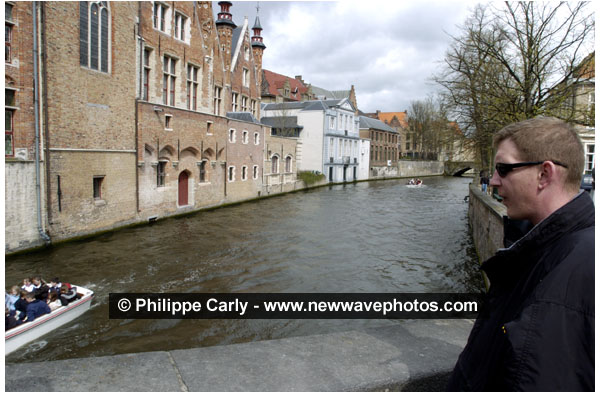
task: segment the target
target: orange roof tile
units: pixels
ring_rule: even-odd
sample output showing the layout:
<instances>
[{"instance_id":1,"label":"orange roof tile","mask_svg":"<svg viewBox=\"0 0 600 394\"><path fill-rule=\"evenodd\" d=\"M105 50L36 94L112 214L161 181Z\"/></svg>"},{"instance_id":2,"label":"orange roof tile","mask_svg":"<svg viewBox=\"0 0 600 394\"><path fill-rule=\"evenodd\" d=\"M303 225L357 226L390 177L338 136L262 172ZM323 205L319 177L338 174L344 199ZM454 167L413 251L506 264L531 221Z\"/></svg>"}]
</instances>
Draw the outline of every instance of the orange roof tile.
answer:
<instances>
[{"instance_id":1,"label":"orange roof tile","mask_svg":"<svg viewBox=\"0 0 600 394\"><path fill-rule=\"evenodd\" d=\"M392 120L393 122L394 117L396 117L400 123L401 127L408 127L407 119L407 115L406 111L402 112L378 112L377 117L378 115L378 119L386 123L387 124L391 124Z\"/></svg>"},{"instance_id":2,"label":"orange roof tile","mask_svg":"<svg viewBox=\"0 0 600 394\"><path fill-rule=\"evenodd\" d=\"M290 88L290 99L298 101L302 101L302 94L307 92L308 89L302 82L295 78L293 78L264 69L263 68L265 79L268 84L269 88L269 94L276 96L281 94L277 89L281 89L285 86L285 82L288 81Z\"/></svg>"}]
</instances>

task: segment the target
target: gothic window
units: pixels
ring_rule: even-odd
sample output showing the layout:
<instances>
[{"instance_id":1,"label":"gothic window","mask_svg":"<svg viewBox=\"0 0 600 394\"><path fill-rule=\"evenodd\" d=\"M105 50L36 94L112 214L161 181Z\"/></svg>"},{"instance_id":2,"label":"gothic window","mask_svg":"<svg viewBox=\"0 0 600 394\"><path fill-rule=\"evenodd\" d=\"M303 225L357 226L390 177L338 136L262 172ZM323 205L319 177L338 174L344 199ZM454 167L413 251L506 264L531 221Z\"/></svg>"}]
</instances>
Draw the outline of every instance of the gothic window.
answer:
<instances>
[{"instance_id":1,"label":"gothic window","mask_svg":"<svg viewBox=\"0 0 600 394\"><path fill-rule=\"evenodd\" d=\"M105 72L109 72L109 32L110 26L108 2L104 1L98 2L90 2L80 1L80 64L91 69Z\"/></svg>"},{"instance_id":2,"label":"gothic window","mask_svg":"<svg viewBox=\"0 0 600 394\"><path fill-rule=\"evenodd\" d=\"M279 157L275 155L274 155L271 160L271 173L274 174L279 173Z\"/></svg>"},{"instance_id":3,"label":"gothic window","mask_svg":"<svg viewBox=\"0 0 600 394\"><path fill-rule=\"evenodd\" d=\"M215 86L214 91L214 103L213 111L215 115L220 115L220 111L222 99L221 95L222 93L222 89L221 87Z\"/></svg>"},{"instance_id":4,"label":"gothic window","mask_svg":"<svg viewBox=\"0 0 600 394\"><path fill-rule=\"evenodd\" d=\"M163 32L166 32L166 25L165 21L168 8L166 5L156 2L155 1L153 9L153 27Z\"/></svg>"},{"instance_id":5,"label":"gothic window","mask_svg":"<svg viewBox=\"0 0 600 394\"><path fill-rule=\"evenodd\" d=\"M197 108L197 102L198 80L198 74L199 68L192 65L188 64L187 77L188 81L187 82L187 108L195 111Z\"/></svg>"},{"instance_id":6,"label":"gothic window","mask_svg":"<svg viewBox=\"0 0 600 394\"><path fill-rule=\"evenodd\" d=\"M175 106L175 93L176 71L176 59L175 59L166 55L165 54L163 64L163 104L168 105Z\"/></svg>"},{"instance_id":7,"label":"gothic window","mask_svg":"<svg viewBox=\"0 0 600 394\"><path fill-rule=\"evenodd\" d=\"M17 109L15 101L15 89L5 88L5 152L5 156L14 156L14 120L16 109Z\"/></svg>"},{"instance_id":8,"label":"gothic window","mask_svg":"<svg viewBox=\"0 0 600 394\"><path fill-rule=\"evenodd\" d=\"M175 15L175 38L176 38L183 41L185 40L185 31L187 20L185 16L180 13L176 12Z\"/></svg>"},{"instance_id":9,"label":"gothic window","mask_svg":"<svg viewBox=\"0 0 600 394\"><path fill-rule=\"evenodd\" d=\"M250 82L249 71L248 69L244 68L243 69L242 80L244 88L245 87L249 87Z\"/></svg>"},{"instance_id":10,"label":"gothic window","mask_svg":"<svg viewBox=\"0 0 600 394\"><path fill-rule=\"evenodd\" d=\"M165 186L165 179L166 161L159 161L157 167L157 187L161 187Z\"/></svg>"},{"instance_id":11,"label":"gothic window","mask_svg":"<svg viewBox=\"0 0 600 394\"><path fill-rule=\"evenodd\" d=\"M147 48L144 48L143 65L144 70L143 71L143 88L142 99L148 102L149 98L149 92L150 74L151 70L150 65L151 49Z\"/></svg>"},{"instance_id":12,"label":"gothic window","mask_svg":"<svg viewBox=\"0 0 600 394\"><path fill-rule=\"evenodd\" d=\"M292 169L292 159L289 155L287 158L286 156L285 171L287 173L288 173L292 172L291 167Z\"/></svg>"},{"instance_id":13,"label":"gothic window","mask_svg":"<svg viewBox=\"0 0 600 394\"><path fill-rule=\"evenodd\" d=\"M232 93L232 112L237 112L238 108L238 93L234 93L236 92Z\"/></svg>"},{"instance_id":14,"label":"gothic window","mask_svg":"<svg viewBox=\"0 0 600 394\"><path fill-rule=\"evenodd\" d=\"M207 161L203 160L200 164L199 173L199 181L202 182L206 182L206 165Z\"/></svg>"}]
</instances>

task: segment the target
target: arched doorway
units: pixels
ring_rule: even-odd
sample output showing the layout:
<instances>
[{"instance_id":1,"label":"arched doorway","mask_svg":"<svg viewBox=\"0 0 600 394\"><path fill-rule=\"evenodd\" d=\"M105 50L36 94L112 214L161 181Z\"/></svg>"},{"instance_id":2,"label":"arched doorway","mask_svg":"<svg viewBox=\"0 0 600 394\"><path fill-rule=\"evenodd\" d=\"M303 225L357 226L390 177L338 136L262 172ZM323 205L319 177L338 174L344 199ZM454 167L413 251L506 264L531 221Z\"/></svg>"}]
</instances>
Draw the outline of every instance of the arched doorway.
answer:
<instances>
[{"instance_id":1,"label":"arched doorway","mask_svg":"<svg viewBox=\"0 0 600 394\"><path fill-rule=\"evenodd\" d=\"M184 171L180 173L178 180L178 205L180 206L184 206L188 205L188 179L189 177L187 171Z\"/></svg>"}]
</instances>

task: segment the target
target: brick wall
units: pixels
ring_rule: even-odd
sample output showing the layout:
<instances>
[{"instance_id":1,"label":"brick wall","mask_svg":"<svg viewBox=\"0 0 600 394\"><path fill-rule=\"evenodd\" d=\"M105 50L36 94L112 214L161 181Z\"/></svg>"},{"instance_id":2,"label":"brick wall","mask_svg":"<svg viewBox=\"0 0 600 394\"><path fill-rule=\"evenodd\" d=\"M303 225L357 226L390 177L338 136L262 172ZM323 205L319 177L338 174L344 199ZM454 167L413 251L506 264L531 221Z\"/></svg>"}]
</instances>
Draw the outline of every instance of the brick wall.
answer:
<instances>
[{"instance_id":1,"label":"brick wall","mask_svg":"<svg viewBox=\"0 0 600 394\"><path fill-rule=\"evenodd\" d=\"M59 151L51 154L50 161L53 189L53 212L51 225L49 233L53 240L57 240L90 233L135 221L136 208L135 185L135 153ZM100 190L101 198L94 198L94 177L103 177ZM60 177L60 190L58 186L58 177Z\"/></svg>"},{"instance_id":2,"label":"brick wall","mask_svg":"<svg viewBox=\"0 0 600 394\"><path fill-rule=\"evenodd\" d=\"M33 91L34 87L33 78L33 29L32 4L28 2L14 2L12 12L12 23L7 23L11 28L11 60L5 63L5 87L14 90L15 99L13 117L13 129L14 153L25 160L33 160L35 153L34 105Z\"/></svg>"},{"instance_id":3,"label":"brick wall","mask_svg":"<svg viewBox=\"0 0 600 394\"><path fill-rule=\"evenodd\" d=\"M54 239L92 232L134 220L136 214L135 161L135 62L136 39L133 30L138 10L127 3L109 2L110 37L108 72L99 71L80 64L79 18L80 6L79 2L48 2L42 4L45 17L44 30L47 59L45 64L47 95L46 108L48 121L45 130L48 140L49 192L49 214L50 234ZM102 200L93 199L93 178L102 175Z\"/></svg>"}]
</instances>

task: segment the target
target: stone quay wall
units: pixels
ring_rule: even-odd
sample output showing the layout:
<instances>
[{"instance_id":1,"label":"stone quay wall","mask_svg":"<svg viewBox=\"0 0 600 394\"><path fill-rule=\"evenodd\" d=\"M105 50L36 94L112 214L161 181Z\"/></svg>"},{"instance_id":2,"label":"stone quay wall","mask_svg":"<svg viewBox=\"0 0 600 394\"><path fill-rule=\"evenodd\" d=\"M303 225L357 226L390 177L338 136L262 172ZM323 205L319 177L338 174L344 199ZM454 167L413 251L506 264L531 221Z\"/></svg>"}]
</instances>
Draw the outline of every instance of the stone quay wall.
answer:
<instances>
[{"instance_id":1,"label":"stone quay wall","mask_svg":"<svg viewBox=\"0 0 600 394\"><path fill-rule=\"evenodd\" d=\"M370 179L393 177L406 177L429 176L444 175L444 162L440 161L421 161L399 160L396 166L375 166L371 167Z\"/></svg>"},{"instance_id":2,"label":"stone quay wall","mask_svg":"<svg viewBox=\"0 0 600 394\"><path fill-rule=\"evenodd\" d=\"M474 243L478 254L480 263L494 255L497 250L503 246L503 237L504 231L503 218L506 214L506 207L487 194L483 193L478 185L471 183L469 186L469 207L468 216Z\"/></svg>"}]
</instances>

